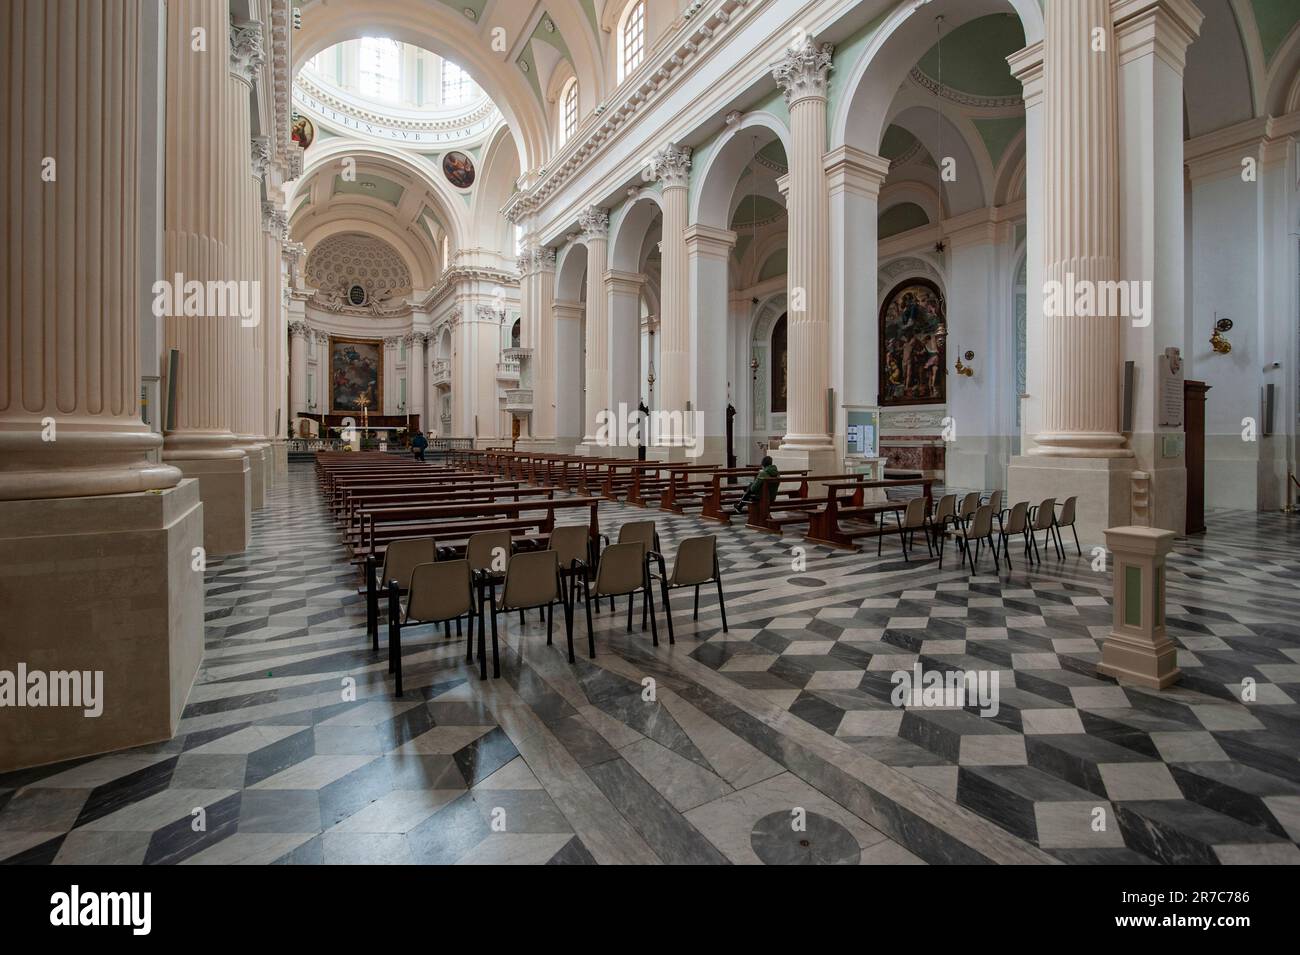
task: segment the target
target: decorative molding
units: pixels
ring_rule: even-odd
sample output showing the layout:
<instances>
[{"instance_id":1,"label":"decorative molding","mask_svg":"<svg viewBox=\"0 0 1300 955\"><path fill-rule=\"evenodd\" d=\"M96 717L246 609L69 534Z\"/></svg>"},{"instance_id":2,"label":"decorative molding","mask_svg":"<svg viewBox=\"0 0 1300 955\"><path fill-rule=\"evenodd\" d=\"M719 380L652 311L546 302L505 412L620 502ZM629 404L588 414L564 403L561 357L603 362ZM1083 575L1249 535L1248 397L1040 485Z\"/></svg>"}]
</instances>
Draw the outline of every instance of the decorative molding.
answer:
<instances>
[{"instance_id":1,"label":"decorative molding","mask_svg":"<svg viewBox=\"0 0 1300 955\"><path fill-rule=\"evenodd\" d=\"M691 148L670 143L654 155L651 164L654 177L662 182L664 188L688 188L691 165Z\"/></svg>"},{"instance_id":2,"label":"decorative molding","mask_svg":"<svg viewBox=\"0 0 1300 955\"><path fill-rule=\"evenodd\" d=\"M232 19L230 25L230 74L252 85L256 74L261 70L265 58L261 24L256 21L241 21Z\"/></svg>"},{"instance_id":3,"label":"decorative molding","mask_svg":"<svg viewBox=\"0 0 1300 955\"><path fill-rule=\"evenodd\" d=\"M579 216L578 225L585 241L606 240L608 236L609 222L609 216L608 211L595 206L591 206Z\"/></svg>"},{"instance_id":4,"label":"decorative molding","mask_svg":"<svg viewBox=\"0 0 1300 955\"><path fill-rule=\"evenodd\" d=\"M940 86L939 82L917 67L913 67L909 75L910 80L931 95L939 95L945 100L959 106L979 109L1002 110L1024 106L1023 95L997 96L988 96L963 92L946 85Z\"/></svg>"},{"instance_id":5,"label":"decorative molding","mask_svg":"<svg viewBox=\"0 0 1300 955\"><path fill-rule=\"evenodd\" d=\"M728 27L737 22L747 6L754 7L754 0L721 0L707 16L698 14L683 22L675 34L663 38L655 51L662 51L657 62L644 64L631 78L616 90L611 100L598 106L598 122L585 127L586 136L571 138L559 155L536 173L537 181L525 184L510 197L502 211L509 220L517 223L541 206L581 169L585 169L592 155L615 141L624 127L677 88L694 63L704 57L731 32Z\"/></svg>"},{"instance_id":6,"label":"decorative molding","mask_svg":"<svg viewBox=\"0 0 1300 955\"><path fill-rule=\"evenodd\" d=\"M386 349L397 349L402 343L402 336L387 336L383 338L383 344Z\"/></svg>"},{"instance_id":7,"label":"decorative molding","mask_svg":"<svg viewBox=\"0 0 1300 955\"><path fill-rule=\"evenodd\" d=\"M350 233L343 233L326 238L313 249L307 261L306 282L317 291L314 301L319 307L335 312L348 312L356 314L387 315L404 314L410 310L409 303L402 301L401 296L413 288L410 272L400 255L391 245L376 237ZM366 289L368 305L359 308L348 303L347 291L355 283Z\"/></svg>"},{"instance_id":8,"label":"decorative molding","mask_svg":"<svg viewBox=\"0 0 1300 955\"><path fill-rule=\"evenodd\" d=\"M555 249L547 246L542 246L533 251L533 261L532 263L534 270L549 271L554 271L556 264L557 254Z\"/></svg>"},{"instance_id":9,"label":"decorative molding","mask_svg":"<svg viewBox=\"0 0 1300 955\"><path fill-rule=\"evenodd\" d=\"M788 49L785 55L772 69L772 76L783 92L786 103L790 105L805 97L826 97L834 49L832 44L818 44L809 36L805 35L802 42Z\"/></svg>"},{"instance_id":10,"label":"decorative molding","mask_svg":"<svg viewBox=\"0 0 1300 955\"><path fill-rule=\"evenodd\" d=\"M272 151L269 139L265 137L254 137L250 143L250 151L251 169L253 177L259 179L264 176L272 158Z\"/></svg>"},{"instance_id":11,"label":"decorative molding","mask_svg":"<svg viewBox=\"0 0 1300 955\"><path fill-rule=\"evenodd\" d=\"M286 212L276 204L269 201L262 201L262 229L269 234L277 237L283 242L287 240L288 232L288 220Z\"/></svg>"},{"instance_id":12,"label":"decorative molding","mask_svg":"<svg viewBox=\"0 0 1300 955\"><path fill-rule=\"evenodd\" d=\"M272 126L274 137L274 151L277 164L283 169L287 169L291 162L290 157L301 152L291 135L292 117L292 90L293 84L291 46L292 42L292 0L271 0L270 6L271 34L271 83L273 90L274 122Z\"/></svg>"},{"instance_id":13,"label":"decorative molding","mask_svg":"<svg viewBox=\"0 0 1300 955\"><path fill-rule=\"evenodd\" d=\"M486 305L479 303L475 305L475 317L477 321L482 322L500 323L503 319L504 315L491 305Z\"/></svg>"},{"instance_id":14,"label":"decorative molding","mask_svg":"<svg viewBox=\"0 0 1300 955\"><path fill-rule=\"evenodd\" d=\"M294 321L289 323L288 327L288 331L291 338L298 337L308 341L311 338L313 331L310 325L303 321Z\"/></svg>"}]
</instances>

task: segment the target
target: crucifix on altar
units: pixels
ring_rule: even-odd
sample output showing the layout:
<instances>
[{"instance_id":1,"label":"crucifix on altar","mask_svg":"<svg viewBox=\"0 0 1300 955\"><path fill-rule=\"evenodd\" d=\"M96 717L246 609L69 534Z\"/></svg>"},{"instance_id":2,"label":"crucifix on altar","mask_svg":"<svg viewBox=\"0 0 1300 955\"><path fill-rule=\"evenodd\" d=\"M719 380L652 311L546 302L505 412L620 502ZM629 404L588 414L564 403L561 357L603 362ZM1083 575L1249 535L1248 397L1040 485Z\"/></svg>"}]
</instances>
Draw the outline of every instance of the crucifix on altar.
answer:
<instances>
[{"instance_id":1,"label":"crucifix on altar","mask_svg":"<svg viewBox=\"0 0 1300 955\"><path fill-rule=\"evenodd\" d=\"M361 410L362 425L363 433L368 427L368 407L371 402L368 394L363 394L356 399L356 406Z\"/></svg>"}]
</instances>

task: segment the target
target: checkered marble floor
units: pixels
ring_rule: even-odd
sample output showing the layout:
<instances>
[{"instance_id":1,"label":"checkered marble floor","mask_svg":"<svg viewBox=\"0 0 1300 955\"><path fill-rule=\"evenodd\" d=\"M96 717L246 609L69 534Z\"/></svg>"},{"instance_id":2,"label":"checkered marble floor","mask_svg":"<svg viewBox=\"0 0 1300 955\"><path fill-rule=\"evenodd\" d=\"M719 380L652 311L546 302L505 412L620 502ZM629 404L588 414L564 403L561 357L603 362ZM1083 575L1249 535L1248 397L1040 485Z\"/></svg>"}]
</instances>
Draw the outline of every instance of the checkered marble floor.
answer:
<instances>
[{"instance_id":1,"label":"checkered marble floor","mask_svg":"<svg viewBox=\"0 0 1300 955\"><path fill-rule=\"evenodd\" d=\"M667 552L692 533L718 532L731 632L723 634L715 596L703 592L695 622L688 591L674 593L677 645L652 648L648 632L625 632L625 606L596 615L597 658L583 657L585 622L577 615L579 662L571 667L537 620L502 617L503 679L481 682L463 659L463 643L424 626L404 634L407 695L395 699L383 657L370 654L355 574L321 503L309 465L295 465L255 517L254 544L246 553L208 568L206 657L176 737L158 745L0 776L0 861L12 863L539 863L1300 862L1300 630L1295 623L1294 525L1279 517L1236 514L1215 518L1205 539L1181 542L1168 572L1170 633L1180 646L1181 685L1160 693L1121 688L1092 674L1109 621L1106 578L1077 555L988 577L899 556L896 542L881 559L617 505L601 505L602 530L653 516ZM892 672L923 667L998 673L999 711L891 705Z\"/></svg>"}]
</instances>

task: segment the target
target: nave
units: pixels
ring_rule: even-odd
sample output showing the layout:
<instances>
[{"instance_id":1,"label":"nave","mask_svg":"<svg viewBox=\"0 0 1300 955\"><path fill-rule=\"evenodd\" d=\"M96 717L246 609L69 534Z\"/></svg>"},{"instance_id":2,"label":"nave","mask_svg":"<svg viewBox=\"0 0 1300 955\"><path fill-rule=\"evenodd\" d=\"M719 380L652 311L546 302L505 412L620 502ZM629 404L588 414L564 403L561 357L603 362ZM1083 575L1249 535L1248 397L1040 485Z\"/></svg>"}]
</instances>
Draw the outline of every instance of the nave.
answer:
<instances>
[{"instance_id":1,"label":"nave","mask_svg":"<svg viewBox=\"0 0 1300 955\"><path fill-rule=\"evenodd\" d=\"M1300 861L1300 775L1292 697L1300 675L1300 634L1287 604L1296 534L1284 517L1224 512L1209 518L1215 547L1180 539L1168 564L1168 631L1178 648L1181 684L1156 693L1093 675L1111 619L1108 576L1092 572L1086 552L985 576L931 562L806 546L806 567L792 573L791 540L609 502L600 504L602 530L614 536L623 522L654 516L666 553L689 534L717 533L729 633L706 589L694 624L684 596L675 603L676 645L652 646L648 632L625 633L624 602L596 616L597 656L586 658L584 625L575 619L577 663L567 664L562 633L549 648L537 617L500 616L502 678L483 680L436 624L403 632L406 691L396 699L383 655L371 653L357 576L307 464L295 461L254 518L252 544L245 553L210 563L205 579L204 663L174 739L160 744L0 776L0 861L7 863L761 863L1282 863ZM916 665L995 671L1001 686L999 713L983 719L972 710L892 706L890 674ZM1235 699L1244 675L1256 681L1257 702L1247 707ZM806 831L791 830L791 807L807 811ZM643 700L645 678L655 680L656 700ZM205 829L194 831L195 807L205 811ZM1099 807L1108 825L1092 827Z\"/></svg>"}]
</instances>

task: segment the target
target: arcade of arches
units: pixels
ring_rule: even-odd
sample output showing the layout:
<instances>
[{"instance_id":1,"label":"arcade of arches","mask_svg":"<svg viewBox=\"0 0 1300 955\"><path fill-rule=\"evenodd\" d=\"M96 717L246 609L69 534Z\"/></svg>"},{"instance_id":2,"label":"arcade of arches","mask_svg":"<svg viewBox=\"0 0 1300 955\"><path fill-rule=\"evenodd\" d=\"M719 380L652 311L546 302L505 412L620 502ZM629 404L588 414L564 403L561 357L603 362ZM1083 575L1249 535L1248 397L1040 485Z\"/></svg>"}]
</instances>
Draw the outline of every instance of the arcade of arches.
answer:
<instances>
[{"instance_id":1,"label":"arcade of arches","mask_svg":"<svg viewBox=\"0 0 1300 955\"><path fill-rule=\"evenodd\" d=\"M856 852L886 860L1296 861L1300 813L1290 713L1300 697L1291 516L1300 397L1300 5L1276 0L379 0L9 0L0 18L9 85L3 105L7 282L0 384L0 593L8 613L0 670L102 672L105 712L30 707L0 721L0 771L172 741L131 755L140 769L193 744L240 767L221 782L202 782L195 757L177 764L192 790L253 790L256 752L243 727L313 705L351 674L371 700L393 701L391 681L369 652L355 573L316 487L310 456L337 448L402 454L417 429L435 452L494 449L748 468L770 455L781 472L868 474L1014 502L1077 497L1074 528L1042 564L971 575L951 548L942 569L897 544L840 551L677 514L659 519L664 542L717 530L735 620L723 635L712 597L654 658L692 686L664 704L682 746L593 696L591 680L636 681L650 644L598 620L598 655L574 681L559 650L537 663L537 625L504 630L510 664L534 676L484 696L471 669L424 636L425 690L455 682L442 704L536 708L540 685L574 722L545 737L574 772L595 749L622 755L638 780L690 770L692 782L660 799L700 855L675 856L638 823L576 822L530 748L551 723L493 727L493 745L515 752L498 789L542 787L567 819L550 851L616 861L734 858L713 807L747 787L815 788ZM1108 527L1173 531L1166 610L1188 701L1157 710L1094 669L1111 622ZM1009 671L995 737L953 719L928 732L892 708L870 677L917 663ZM790 739L872 788L867 765L892 774L868 820L718 713L727 708L799 716ZM5 824L33 777L0 776L0 856L76 850L75 826ZM318 790L395 748L351 749L317 725L311 766L290 789ZM1138 808L1110 842L1073 835L1065 808L1096 798ZM936 838L920 846L897 819L923 789ZM271 862L330 832L321 797L319 826L249 853ZM420 754L452 755L480 740L445 728ZM619 806L620 784L591 768L590 799ZM1142 800L1181 800L1197 818L1162 815ZM1243 613L1209 610L1248 592L1266 597ZM610 425L666 421L647 442ZM599 511L611 528L637 515L616 501ZM1243 679L1261 684L1257 705L1240 700ZM1035 756L1043 738L1083 743Z\"/></svg>"}]
</instances>

